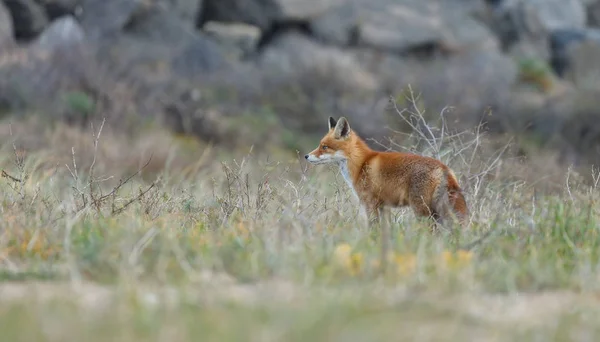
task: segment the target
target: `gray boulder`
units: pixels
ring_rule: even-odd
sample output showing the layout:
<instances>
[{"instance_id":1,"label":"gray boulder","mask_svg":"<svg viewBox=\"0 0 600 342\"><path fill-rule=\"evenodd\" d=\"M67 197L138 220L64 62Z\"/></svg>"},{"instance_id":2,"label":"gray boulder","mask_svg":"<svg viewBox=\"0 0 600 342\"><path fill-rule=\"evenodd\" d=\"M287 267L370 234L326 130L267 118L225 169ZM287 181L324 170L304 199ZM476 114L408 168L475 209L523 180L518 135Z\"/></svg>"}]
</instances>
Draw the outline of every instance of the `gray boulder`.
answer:
<instances>
[{"instance_id":1,"label":"gray boulder","mask_svg":"<svg viewBox=\"0 0 600 342\"><path fill-rule=\"evenodd\" d=\"M63 16L74 16L78 15L78 11L81 5L81 0L35 0L43 6L47 15L50 20L54 20L59 18Z\"/></svg>"},{"instance_id":2,"label":"gray boulder","mask_svg":"<svg viewBox=\"0 0 600 342\"><path fill-rule=\"evenodd\" d=\"M13 27L12 23L12 19L8 10L1 1L0 3L0 51L5 48L13 45L14 37Z\"/></svg>"},{"instance_id":3,"label":"gray boulder","mask_svg":"<svg viewBox=\"0 0 600 342\"><path fill-rule=\"evenodd\" d=\"M184 89L192 84L205 84L220 71L228 69L229 63L216 43L200 32L189 28L175 13L165 11L159 7L153 7L145 15L138 17L127 25L118 35L104 37L97 42L96 59L102 62L104 70L109 73L110 77L130 86L128 91L133 97L139 113L152 116L161 113L165 103L170 103L179 89Z\"/></svg>"},{"instance_id":4,"label":"gray boulder","mask_svg":"<svg viewBox=\"0 0 600 342\"><path fill-rule=\"evenodd\" d=\"M52 22L52 24L36 39L35 46L42 49L54 50L60 48L65 48L82 43L85 38L85 33L77 21L72 16L65 16Z\"/></svg>"},{"instance_id":5,"label":"gray boulder","mask_svg":"<svg viewBox=\"0 0 600 342\"><path fill-rule=\"evenodd\" d=\"M143 16L131 22L124 31L123 35L132 39L131 50L137 50L141 59L153 59L153 54L137 47L149 44L155 45L151 51L157 52L156 57L168 56L168 62L178 76L186 78L193 77L199 73L204 74L225 68L228 64L222 53L219 45L202 33L190 28L173 13L159 8L153 8Z\"/></svg>"},{"instance_id":6,"label":"gray boulder","mask_svg":"<svg viewBox=\"0 0 600 342\"><path fill-rule=\"evenodd\" d=\"M450 55L445 58L438 58L427 60L411 58L401 58L395 54L383 53L371 50L362 50L357 53L361 65L374 74L382 86L381 92L387 96L401 96L407 89L408 85L412 86L413 90L419 94L426 111L426 117L436 122L442 109L448 106L456 109L445 114L455 116L447 119L454 125L456 120L465 128L478 123L489 108L493 109L497 113L502 113L507 109L507 105L511 100L511 90L516 82L517 74L517 68L513 60L498 51L486 49L477 49L461 53ZM391 112L391 125L401 123L396 113Z\"/></svg>"},{"instance_id":7,"label":"gray boulder","mask_svg":"<svg viewBox=\"0 0 600 342\"><path fill-rule=\"evenodd\" d=\"M37 36L31 43L20 49L12 49L2 50L0 54L0 91L2 98L0 102L10 110L23 110L40 106L47 110L54 104L61 102L60 97L63 90L80 86L88 65L83 59L83 50L78 47L83 39L83 33L77 22L71 17L62 17L54 22ZM5 24L4 20L0 20L0 24Z\"/></svg>"},{"instance_id":8,"label":"gray boulder","mask_svg":"<svg viewBox=\"0 0 600 342\"><path fill-rule=\"evenodd\" d=\"M578 88L597 89L600 85L600 30L596 29L587 29L583 30L558 30L552 33L551 37L552 65L559 76L569 80Z\"/></svg>"},{"instance_id":9,"label":"gray boulder","mask_svg":"<svg viewBox=\"0 0 600 342\"><path fill-rule=\"evenodd\" d=\"M217 44L182 20L177 13L163 4L153 5L134 0L115 0L104 3L91 0L83 0L84 11L81 20L87 34L91 34L98 42L98 55L100 59L108 61L117 72L131 76L142 82L160 83L167 82L173 78L194 78L224 67L227 63Z\"/></svg>"},{"instance_id":10,"label":"gray boulder","mask_svg":"<svg viewBox=\"0 0 600 342\"><path fill-rule=\"evenodd\" d=\"M343 46L360 46L396 52L403 52L410 49L434 45L449 49L460 49L483 45L496 46L495 38L487 28L474 19L472 15L476 8L480 7L478 1L444 0L329 0L325 1L313 0L206 0L198 22L200 28L209 21L245 23L259 27L267 37L281 32L271 32L287 30L291 27L317 37L327 43Z\"/></svg>"},{"instance_id":11,"label":"gray boulder","mask_svg":"<svg viewBox=\"0 0 600 342\"><path fill-rule=\"evenodd\" d=\"M89 7L82 14L82 29L72 17L60 17L23 52L24 56L12 58L15 62L5 68L0 68L0 89L6 94L11 94L11 107L43 105L46 109L55 108L54 113L64 113L64 97L74 91L84 92L110 116L124 112L151 115L160 110L163 93L181 83L204 82L215 71L225 68L227 61L223 56L218 45L201 33L187 26L176 14L156 6L144 6L135 8L126 4L127 11L114 18L92 18ZM104 13L118 12L114 6L118 3L125 4L124 0L118 0L103 9ZM94 4L90 1L87 5L102 8L102 4ZM91 40L87 38L88 34L96 35Z\"/></svg>"},{"instance_id":12,"label":"gray boulder","mask_svg":"<svg viewBox=\"0 0 600 342\"><path fill-rule=\"evenodd\" d=\"M94 70L92 62L94 58L88 53L92 51L85 43L83 31L75 19L71 17L62 17L56 20L33 41L25 47L7 51L4 56L7 63L0 63L0 92L10 94L9 99L10 107L19 109L28 107L45 106L61 102L61 93L67 89L78 89L84 82L89 72Z\"/></svg>"},{"instance_id":13,"label":"gray boulder","mask_svg":"<svg viewBox=\"0 0 600 342\"><path fill-rule=\"evenodd\" d=\"M393 1L387 0L374 0L370 1L349 1L328 11L311 21L311 30L315 36L331 43L346 46L361 46L398 53L402 53L415 48L433 47L451 50L459 50L483 45L495 47L496 43L494 37L488 29L471 17L470 6L459 4L455 1L444 1L432 0L428 1L414 0Z\"/></svg>"},{"instance_id":14,"label":"gray boulder","mask_svg":"<svg viewBox=\"0 0 600 342\"><path fill-rule=\"evenodd\" d=\"M199 15L197 21L197 27L203 27L208 21L233 22L237 22L257 26L263 30L267 30L276 22L281 22L297 20L302 20L306 21L324 13L331 8L347 2L347 0L204 0L203 9Z\"/></svg>"},{"instance_id":15,"label":"gray boulder","mask_svg":"<svg viewBox=\"0 0 600 342\"><path fill-rule=\"evenodd\" d=\"M288 33L278 37L262 51L255 62L260 74L253 82L255 86L239 88L240 95L246 97L250 95L250 103L267 103L281 120L283 125L289 129L305 131L315 131L322 127L328 115L347 115L363 133L372 136L380 136L383 130L382 113L370 113L373 99L380 86L379 79L361 64L355 53L338 48L321 44L303 35L296 33ZM252 89L256 90L252 94L248 94ZM353 111L347 111L350 107Z\"/></svg>"},{"instance_id":16,"label":"gray boulder","mask_svg":"<svg viewBox=\"0 0 600 342\"><path fill-rule=\"evenodd\" d=\"M4 4L11 14L13 21L13 26L15 37L19 40L30 40L34 38L47 27L49 22L44 9L40 4L33 0L3 0Z\"/></svg>"},{"instance_id":17,"label":"gray boulder","mask_svg":"<svg viewBox=\"0 0 600 342\"><path fill-rule=\"evenodd\" d=\"M522 1L522 5L521 10L524 11L524 19L527 20L523 24L529 27L529 31L547 33L557 29L576 28L583 28L586 24L586 11L581 0L529 0L527 1Z\"/></svg>"},{"instance_id":18,"label":"gray boulder","mask_svg":"<svg viewBox=\"0 0 600 342\"><path fill-rule=\"evenodd\" d=\"M439 110L447 105L455 107L465 120L472 119L478 120L480 116L485 114L487 108L491 108L495 111L501 112L505 107L506 103L510 101L510 89L515 84L517 75L517 67L511 58L494 51L480 50L453 56L447 60L433 62L429 65L422 66L427 69L422 78L418 80L425 98L429 100L429 107Z\"/></svg>"},{"instance_id":19,"label":"gray boulder","mask_svg":"<svg viewBox=\"0 0 600 342\"><path fill-rule=\"evenodd\" d=\"M554 99L548 103L543 120L547 120L548 114L556 113L555 116L560 118L558 130L561 136L561 149L567 149L562 153L561 160L568 162L575 162L579 161L594 164L598 164L598 154L600 151L600 121L597 119L600 113L598 109L600 94L598 88L590 89L569 91Z\"/></svg>"},{"instance_id":20,"label":"gray boulder","mask_svg":"<svg viewBox=\"0 0 600 342\"><path fill-rule=\"evenodd\" d=\"M67 49L58 49L50 50L39 47L34 44L26 49L17 49L5 55L7 62L0 65L0 93L8 99L6 105L17 112L21 110L44 107L46 115L58 114L49 108L61 104L63 92L69 89L80 89L83 84L88 84L85 79L87 74L94 69L90 63L92 59L87 56L82 48L72 46Z\"/></svg>"},{"instance_id":21,"label":"gray boulder","mask_svg":"<svg viewBox=\"0 0 600 342\"><path fill-rule=\"evenodd\" d=\"M320 44L300 34L287 34L277 39L272 45L265 49L258 60L258 66L274 75L278 75L283 78L298 78L302 75L317 74L321 77L327 79L329 84L335 83L346 89L361 92L372 92L378 88L378 83L375 77L362 67L354 55L338 48Z\"/></svg>"},{"instance_id":22,"label":"gray boulder","mask_svg":"<svg viewBox=\"0 0 600 342\"><path fill-rule=\"evenodd\" d=\"M588 0L586 3L587 20L588 18L587 24L592 27L599 28L600 26L600 1L596 0Z\"/></svg>"},{"instance_id":23,"label":"gray boulder","mask_svg":"<svg viewBox=\"0 0 600 342\"><path fill-rule=\"evenodd\" d=\"M138 16L142 14L146 8L145 2L138 0L105 0L101 1L95 0L82 0L81 5L81 12L79 15L81 24L87 35L92 38L98 38L104 36L117 34L128 24L134 20Z\"/></svg>"},{"instance_id":24,"label":"gray boulder","mask_svg":"<svg viewBox=\"0 0 600 342\"><path fill-rule=\"evenodd\" d=\"M572 49L580 44L584 42L596 43L596 44L600 43L600 30L596 29L563 29L551 32L549 36L549 44L551 57L550 60L551 65L554 70L559 76L564 77L568 70L572 65Z\"/></svg>"},{"instance_id":25,"label":"gray boulder","mask_svg":"<svg viewBox=\"0 0 600 342\"><path fill-rule=\"evenodd\" d=\"M198 14L196 26L201 29L208 21L225 22L239 22L260 27L262 29L267 29L271 24L273 18L280 15L281 11L274 0L204 0L202 11Z\"/></svg>"},{"instance_id":26,"label":"gray boulder","mask_svg":"<svg viewBox=\"0 0 600 342\"><path fill-rule=\"evenodd\" d=\"M494 2L492 21L490 24L498 35L506 47L521 40L530 40L545 39L552 31L566 29L580 29L585 27L586 23L586 10L582 0L503 0Z\"/></svg>"},{"instance_id":27,"label":"gray boulder","mask_svg":"<svg viewBox=\"0 0 600 342\"><path fill-rule=\"evenodd\" d=\"M195 27L196 19L200 12L202 8L203 4L203 0L159 0L159 4L173 13L185 22L185 26L191 29Z\"/></svg>"},{"instance_id":28,"label":"gray boulder","mask_svg":"<svg viewBox=\"0 0 600 342\"><path fill-rule=\"evenodd\" d=\"M573 47L569 53L570 59L570 69L566 78L572 81L575 86L580 89L588 89L592 90L600 88L600 41L594 40L587 40Z\"/></svg>"},{"instance_id":29,"label":"gray boulder","mask_svg":"<svg viewBox=\"0 0 600 342\"><path fill-rule=\"evenodd\" d=\"M238 23L231 23L209 22L204 25L203 32L215 40L223 49L230 58L235 59L243 59L247 56L251 55L257 47L261 33L258 27L246 24Z\"/></svg>"}]
</instances>

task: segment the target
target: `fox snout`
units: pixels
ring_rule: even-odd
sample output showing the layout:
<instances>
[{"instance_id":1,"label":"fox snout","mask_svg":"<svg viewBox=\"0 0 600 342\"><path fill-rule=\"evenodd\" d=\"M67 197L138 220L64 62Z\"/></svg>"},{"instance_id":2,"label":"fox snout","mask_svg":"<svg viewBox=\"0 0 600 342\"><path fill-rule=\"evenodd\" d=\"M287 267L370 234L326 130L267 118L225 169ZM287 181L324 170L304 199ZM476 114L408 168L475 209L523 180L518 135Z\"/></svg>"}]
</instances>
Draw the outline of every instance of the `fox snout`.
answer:
<instances>
[{"instance_id":1,"label":"fox snout","mask_svg":"<svg viewBox=\"0 0 600 342\"><path fill-rule=\"evenodd\" d=\"M314 164L321 164L325 163L330 162L330 155L328 154L319 153L319 152L320 151L316 150L305 155L305 158L309 163Z\"/></svg>"},{"instance_id":2,"label":"fox snout","mask_svg":"<svg viewBox=\"0 0 600 342\"><path fill-rule=\"evenodd\" d=\"M314 164L318 163L323 162L322 158L318 157L312 153L310 153L305 155L305 159L309 162L313 164Z\"/></svg>"}]
</instances>

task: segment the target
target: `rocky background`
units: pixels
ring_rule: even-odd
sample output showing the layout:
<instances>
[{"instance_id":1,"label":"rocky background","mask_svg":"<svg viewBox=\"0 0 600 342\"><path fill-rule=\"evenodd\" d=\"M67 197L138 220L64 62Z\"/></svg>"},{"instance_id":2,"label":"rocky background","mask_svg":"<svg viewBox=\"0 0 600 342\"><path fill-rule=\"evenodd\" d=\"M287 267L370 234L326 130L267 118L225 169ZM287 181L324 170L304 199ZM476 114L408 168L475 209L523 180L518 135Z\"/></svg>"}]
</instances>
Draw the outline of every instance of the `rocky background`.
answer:
<instances>
[{"instance_id":1,"label":"rocky background","mask_svg":"<svg viewBox=\"0 0 600 342\"><path fill-rule=\"evenodd\" d=\"M37 115L41 118L58 119L78 125L106 117L109 123L121 129L135 128L147 120L160 122L176 132L188 134L219 144L267 144L271 141L282 142L292 148L300 148L300 133L322 135L327 116L347 115L359 133L382 139L392 128L401 129L400 121L388 105L389 96L401 99L409 84L417 92L430 120L438 120L443 107L453 106L450 123L455 127L471 127L482 123L490 132L526 136L536 144L558 146L571 161L597 161L600 157L600 0L0 0L0 114L15 116Z\"/></svg>"}]
</instances>

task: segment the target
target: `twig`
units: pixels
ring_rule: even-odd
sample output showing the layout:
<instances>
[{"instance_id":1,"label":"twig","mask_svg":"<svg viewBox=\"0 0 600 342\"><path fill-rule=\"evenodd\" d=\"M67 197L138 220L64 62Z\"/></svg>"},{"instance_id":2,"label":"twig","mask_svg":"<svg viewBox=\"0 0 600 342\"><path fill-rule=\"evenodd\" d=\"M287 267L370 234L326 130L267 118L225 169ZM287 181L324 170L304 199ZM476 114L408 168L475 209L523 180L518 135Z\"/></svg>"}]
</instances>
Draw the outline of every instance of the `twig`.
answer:
<instances>
[{"instance_id":1,"label":"twig","mask_svg":"<svg viewBox=\"0 0 600 342\"><path fill-rule=\"evenodd\" d=\"M22 180L13 176L9 174L4 170L1 171L1 176L5 178L8 178L14 182L15 182L19 183L23 181Z\"/></svg>"},{"instance_id":2,"label":"twig","mask_svg":"<svg viewBox=\"0 0 600 342\"><path fill-rule=\"evenodd\" d=\"M151 155L147 162L140 168L134 173L128 177L124 180L120 180L118 185L113 188L108 194L102 196L97 200L102 202L103 201L112 196L116 194L120 188L126 184L134 177L140 173L144 169L148 166L152 159L153 155Z\"/></svg>"},{"instance_id":3,"label":"twig","mask_svg":"<svg viewBox=\"0 0 600 342\"><path fill-rule=\"evenodd\" d=\"M153 188L155 187L156 183L154 182L145 190L140 192L140 194L134 198L131 199L124 204L124 205L117 209L116 208L115 210L113 205L112 214L115 215L119 214L122 212L130 205L136 201L139 200L147 193Z\"/></svg>"},{"instance_id":4,"label":"twig","mask_svg":"<svg viewBox=\"0 0 600 342\"><path fill-rule=\"evenodd\" d=\"M469 250L475 247L480 244L486 239L492 235L493 232L494 234L494 230L490 228L488 231L481 236L475 240L459 248L462 250Z\"/></svg>"},{"instance_id":5,"label":"twig","mask_svg":"<svg viewBox=\"0 0 600 342\"><path fill-rule=\"evenodd\" d=\"M571 194L570 184L569 179L570 181L570 175L572 171L572 165L568 168L567 172L566 181L566 186L567 192L569 196L572 203L574 203L574 199L572 193Z\"/></svg>"},{"instance_id":6,"label":"twig","mask_svg":"<svg viewBox=\"0 0 600 342\"><path fill-rule=\"evenodd\" d=\"M89 169L89 195L91 200L96 206L97 211L101 210L100 209L99 204L94 197L93 185L94 183L94 167L96 163L98 145L101 134L106 120L106 118L104 118L99 129L97 135L94 131L93 121L90 123L91 127L94 147L93 159Z\"/></svg>"}]
</instances>

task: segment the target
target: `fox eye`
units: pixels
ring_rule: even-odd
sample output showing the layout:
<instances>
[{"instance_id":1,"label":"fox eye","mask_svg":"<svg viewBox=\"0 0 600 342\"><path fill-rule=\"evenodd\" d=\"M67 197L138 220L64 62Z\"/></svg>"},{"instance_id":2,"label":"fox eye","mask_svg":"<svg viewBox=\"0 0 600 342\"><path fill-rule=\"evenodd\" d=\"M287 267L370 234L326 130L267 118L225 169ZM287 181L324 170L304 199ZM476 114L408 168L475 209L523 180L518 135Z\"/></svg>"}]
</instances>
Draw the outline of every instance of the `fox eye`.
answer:
<instances>
[{"instance_id":1,"label":"fox eye","mask_svg":"<svg viewBox=\"0 0 600 342\"><path fill-rule=\"evenodd\" d=\"M322 148L324 150L328 149L328 146L327 145L323 145Z\"/></svg>"}]
</instances>

